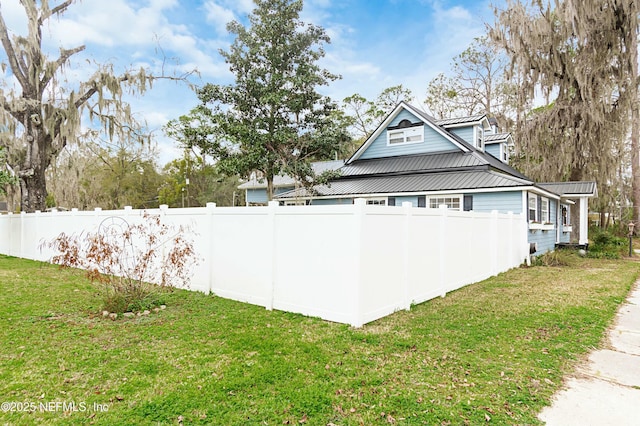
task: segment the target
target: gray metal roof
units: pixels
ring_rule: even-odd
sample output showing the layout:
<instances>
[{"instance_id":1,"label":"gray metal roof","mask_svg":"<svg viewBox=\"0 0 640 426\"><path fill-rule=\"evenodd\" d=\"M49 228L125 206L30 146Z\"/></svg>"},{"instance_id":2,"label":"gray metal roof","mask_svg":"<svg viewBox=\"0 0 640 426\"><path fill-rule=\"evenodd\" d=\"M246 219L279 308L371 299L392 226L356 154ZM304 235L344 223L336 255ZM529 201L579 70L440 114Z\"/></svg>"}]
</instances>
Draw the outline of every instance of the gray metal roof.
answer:
<instances>
[{"instance_id":1,"label":"gray metal roof","mask_svg":"<svg viewBox=\"0 0 640 426\"><path fill-rule=\"evenodd\" d=\"M452 152L433 154L426 154L379 158L362 160L357 160L350 164L346 165L340 169L342 176L349 176L372 175L390 173L422 172L471 167L487 164L478 157L461 151Z\"/></svg>"},{"instance_id":2,"label":"gray metal roof","mask_svg":"<svg viewBox=\"0 0 640 426\"><path fill-rule=\"evenodd\" d=\"M312 162L311 166L315 174L320 174L328 170L335 170L344 165L344 160L333 160L329 161ZM267 187L266 179L257 177L254 172L249 180L238 187L240 189L258 189ZM295 186L295 179L287 175L278 175L274 177L274 187L280 187Z\"/></svg>"},{"instance_id":3,"label":"gray metal roof","mask_svg":"<svg viewBox=\"0 0 640 426\"><path fill-rule=\"evenodd\" d=\"M445 127L455 125L468 123L472 123L480 121L487 114L478 114L470 116L435 120L435 122L437 125Z\"/></svg>"},{"instance_id":4,"label":"gray metal roof","mask_svg":"<svg viewBox=\"0 0 640 426\"><path fill-rule=\"evenodd\" d=\"M575 196L597 196L597 186L596 182L590 181L578 181L576 182L553 182L539 183L538 186L555 193L564 197Z\"/></svg>"},{"instance_id":5,"label":"gray metal roof","mask_svg":"<svg viewBox=\"0 0 640 426\"><path fill-rule=\"evenodd\" d=\"M369 194L427 192L451 190L463 190L485 188L503 188L525 186L530 186L532 182L520 179L497 172L488 170L472 171L449 172L403 175L364 177L352 179L339 179L332 181L330 185L316 186L314 195L303 188L296 189L274 197L279 199L294 198L300 198L312 196L337 196Z\"/></svg>"},{"instance_id":6,"label":"gray metal roof","mask_svg":"<svg viewBox=\"0 0 640 426\"><path fill-rule=\"evenodd\" d=\"M485 133L484 137L485 139L485 144L488 144L502 142L506 141L511 135L510 133L499 133L497 134Z\"/></svg>"}]
</instances>

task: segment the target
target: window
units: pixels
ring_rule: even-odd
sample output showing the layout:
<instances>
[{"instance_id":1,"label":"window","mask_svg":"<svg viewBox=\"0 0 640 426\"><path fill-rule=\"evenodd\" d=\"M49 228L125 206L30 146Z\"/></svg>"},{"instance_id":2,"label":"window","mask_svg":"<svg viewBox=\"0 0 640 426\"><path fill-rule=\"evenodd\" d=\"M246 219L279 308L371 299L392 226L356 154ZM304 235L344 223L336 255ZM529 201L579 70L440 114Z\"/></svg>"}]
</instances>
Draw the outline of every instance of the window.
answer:
<instances>
[{"instance_id":1,"label":"window","mask_svg":"<svg viewBox=\"0 0 640 426\"><path fill-rule=\"evenodd\" d=\"M550 222L549 201L547 198L541 198L540 205L540 220L543 224L544 223Z\"/></svg>"},{"instance_id":2,"label":"window","mask_svg":"<svg viewBox=\"0 0 640 426\"><path fill-rule=\"evenodd\" d=\"M484 130L482 126L477 126L476 129L476 136L477 134L476 141L476 147L481 150L484 150Z\"/></svg>"},{"instance_id":3,"label":"window","mask_svg":"<svg viewBox=\"0 0 640 426\"><path fill-rule=\"evenodd\" d=\"M386 205L386 198L373 198L371 199L367 199L367 200L366 204L371 205Z\"/></svg>"},{"instance_id":4,"label":"window","mask_svg":"<svg viewBox=\"0 0 640 426\"><path fill-rule=\"evenodd\" d=\"M416 126L418 127L413 127L394 130L390 130L387 132L388 140L388 145L394 145L416 143L423 142L424 138L424 126Z\"/></svg>"},{"instance_id":5,"label":"window","mask_svg":"<svg viewBox=\"0 0 640 426\"><path fill-rule=\"evenodd\" d=\"M529 221L534 222L538 221L537 220L537 196L534 194L529 194L528 199L528 207Z\"/></svg>"},{"instance_id":6,"label":"window","mask_svg":"<svg viewBox=\"0 0 640 426\"><path fill-rule=\"evenodd\" d=\"M569 211L567 206L562 206L562 223L564 226L568 226L570 223L570 218Z\"/></svg>"},{"instance_id":7,"label":"window","mask_svg":"<svg viewBox=\"0 0 640 426\"><path fill-rule=\"evenodd\" d=\"M448 209L455 210L460 210L460 196L445 196L441 197L429 197L429 208L439 208L440 205L446 205Z\"/></svg>"},{"instance_id":8,"label":"window","mask_svg":"<svg viewBox=\"0 0 640 426\"><path fill-rule=\"evenodd\" d=\"M284 205L287 206L308 205L306 200L286 200L285 202L284 200Z\"/></svg>"}]
</instances>

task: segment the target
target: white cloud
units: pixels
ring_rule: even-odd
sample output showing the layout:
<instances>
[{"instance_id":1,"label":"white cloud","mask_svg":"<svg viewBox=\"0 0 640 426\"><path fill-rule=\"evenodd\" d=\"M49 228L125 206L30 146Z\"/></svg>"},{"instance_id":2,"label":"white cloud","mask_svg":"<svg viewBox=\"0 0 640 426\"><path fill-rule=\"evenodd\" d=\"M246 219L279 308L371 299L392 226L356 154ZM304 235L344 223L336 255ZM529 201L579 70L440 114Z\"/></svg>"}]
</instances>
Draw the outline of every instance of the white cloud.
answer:
<instances>
[{"instance_id":1,"label":"white cloud","mask_svg":"<svg viewBox=\"0 0 640 426\"><path fill-rule=\"evenodd\" d=\"M220 34L226 32L226 24L236 19L235 15L233 11L222 6L218 4L213 1L209 1L205 3L204 7L207 13L206 17L208 22L212 23Z\"/></svg>"}]
</instances>

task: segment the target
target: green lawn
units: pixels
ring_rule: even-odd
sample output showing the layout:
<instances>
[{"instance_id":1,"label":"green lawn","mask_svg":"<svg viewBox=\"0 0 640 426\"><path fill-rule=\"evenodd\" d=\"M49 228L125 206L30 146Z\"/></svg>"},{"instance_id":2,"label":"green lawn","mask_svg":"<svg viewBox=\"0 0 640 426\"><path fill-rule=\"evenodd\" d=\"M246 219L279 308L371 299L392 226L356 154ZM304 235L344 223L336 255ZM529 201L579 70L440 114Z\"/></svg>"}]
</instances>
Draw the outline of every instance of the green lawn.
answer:
<instances>
[{"instance_id":1,"label":"green lawn","mask_svg":"<svg viewBox=\"0 0 640 426\"><path fill-rule=\"evenodd\" d=\"M323 425L428 424L537 424L536 415L562 384L562 379L589 350L603 344L604 332L640 271L640 263L622 260L576 259L574 267L540 267L516 269L364 326L360 329L180 290L166 296L167 309L147 316L113 321L98 315L99 305L94 289L80 273L30 261L0 255L0 401L35 404L35 412L0 412L0 424L94 424L115 425L171 424L270 425L293 424ZM75 401L77 410L62 410Z\"/></svg>"}]
</instances>

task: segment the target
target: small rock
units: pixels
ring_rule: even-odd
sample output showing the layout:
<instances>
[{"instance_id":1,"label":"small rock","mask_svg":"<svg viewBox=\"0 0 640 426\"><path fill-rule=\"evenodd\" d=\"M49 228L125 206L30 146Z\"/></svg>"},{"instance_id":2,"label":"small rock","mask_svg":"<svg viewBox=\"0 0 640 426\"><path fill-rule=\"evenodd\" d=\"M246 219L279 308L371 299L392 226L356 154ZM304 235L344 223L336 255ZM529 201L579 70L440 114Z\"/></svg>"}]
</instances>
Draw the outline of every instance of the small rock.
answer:
<instances>
[{"instance_id":1,"label":"small rock","mask_svg":"<svg viewBox=\"0 0 640 426\"><path fill-rule=\"evenodd\" d=\"M126 312L122 315L125 317L130 318L135 316L135 314L131 312Z\"/></svg>"},{"instance_id":2,"label":"small rock","mask_svg":"<svg viewBox=\"0 0 640 426\"><path fill-rule=\"evenodd\" d=\"M156 313L158 313L160 310L160 308L157 307L152 310Z\"/></svg>"},{"instance_id":3,"label":"small rock","mask_svg":"<svg viewBox=\"0 0 640 426\"><path fill-rule=\"evenodd\" d=\"M161 305L160 308L162 310L166 309L166 305Z\"/></svg>"},{"instance_id":4,"label":"small rock","mask_svg":"<svg viewBox=\"0 0 640 426\"><path fill-rule=\"evenodd\" d=\"M150 314L150 311L148 310L144 310L142 313L142 315L146 315L145 316Z\"/></svg>"},{"instance_id":5,"label":"small rock","mask_svg":"<svg viewBox=\"0 0 640 426\"><path fill-rule=\"evenodd\" d=\"M136 315L138 317L139 317L143 314L141 312L137 312Z\"/></svg>"},{"instance_id":6,"label":"small rock","mask_svg":"<svg viewBox=\"0 0 640 426\"><path fill-rule=\"evenodd\" d=\"M102 316L105 317L109 316L109 311L104 310L103 312L102 310Z\"/></svg>"},{"instance_id":7,"label":"small rock","mask_svg":"<svg viewBox=\"0 0 640 426\"><path fill-rule=\"evenodd\" d=\"M118 315L117 313L111 313L108 315L110 319L115 320L117 319Z\"/></svg>"}]
</instances>

